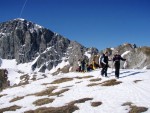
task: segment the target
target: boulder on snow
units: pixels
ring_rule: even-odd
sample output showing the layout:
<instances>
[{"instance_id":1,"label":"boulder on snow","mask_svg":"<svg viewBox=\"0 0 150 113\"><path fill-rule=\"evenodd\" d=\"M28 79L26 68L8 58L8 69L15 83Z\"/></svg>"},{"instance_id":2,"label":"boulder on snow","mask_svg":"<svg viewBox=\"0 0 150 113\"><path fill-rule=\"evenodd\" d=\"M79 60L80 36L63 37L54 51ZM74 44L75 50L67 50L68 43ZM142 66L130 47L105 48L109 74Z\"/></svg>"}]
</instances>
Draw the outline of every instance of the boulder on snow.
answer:
<instances>
[{"instance_id":1,"label":"boulder on snow","mask_svg":"<svg viewBox=\"0 0 150 113\"><path fill-rule=\"evenodd\" d=\"M1 90L9 86L10 86L7 75L8 75L8 71L5 69L0 69L0 88Z\"/></svg>"},{"instance_id":2,"label":"boulder on snow","mask_svg":"<svg viewBox=\"0 0 150 113\"><path fill-rule=\"evenodd\" d=\"M70 68L70 65L67 65L62 68L58 68L56 72L55 70L54 74L53 72L52 75L56 75L60 73L68 73Z\"/></svg>"}]
</instances>

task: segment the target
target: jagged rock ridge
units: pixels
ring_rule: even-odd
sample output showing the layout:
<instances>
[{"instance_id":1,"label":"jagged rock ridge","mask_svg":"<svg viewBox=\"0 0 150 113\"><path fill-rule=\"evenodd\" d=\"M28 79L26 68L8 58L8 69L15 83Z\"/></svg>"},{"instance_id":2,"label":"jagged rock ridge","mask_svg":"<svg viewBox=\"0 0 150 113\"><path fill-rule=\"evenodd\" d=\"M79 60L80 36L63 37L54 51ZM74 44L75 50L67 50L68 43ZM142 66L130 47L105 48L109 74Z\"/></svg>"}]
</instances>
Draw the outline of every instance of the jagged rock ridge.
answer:
<instances>
[{"instance_id":1,"label":"jagged rock ridge","mask_svg":"<svg viewBox=\"0 0 150 113\"><path fill-rule=\"evenodd\" d=\"M77 64L78 59L86 58L88 57L84 54L86 53L90 54L90 55L99 53L97 52L99 51L95 48L87 48L78 43L74 41L70 41L70 40L56 33L52 32L52 31L34 23L26 20L24 19L14 19L0 24L0 57L3 59L16 59L17 63L24 63L33 61L35 62L31 65L33 70L39 67L39 71L44 72L47 68L47 70L51 70L52 68L57 66L60 63L64 61L68 67L68 68L72 67L72 70L76 70Z\"/></svg>"}]
</instances>

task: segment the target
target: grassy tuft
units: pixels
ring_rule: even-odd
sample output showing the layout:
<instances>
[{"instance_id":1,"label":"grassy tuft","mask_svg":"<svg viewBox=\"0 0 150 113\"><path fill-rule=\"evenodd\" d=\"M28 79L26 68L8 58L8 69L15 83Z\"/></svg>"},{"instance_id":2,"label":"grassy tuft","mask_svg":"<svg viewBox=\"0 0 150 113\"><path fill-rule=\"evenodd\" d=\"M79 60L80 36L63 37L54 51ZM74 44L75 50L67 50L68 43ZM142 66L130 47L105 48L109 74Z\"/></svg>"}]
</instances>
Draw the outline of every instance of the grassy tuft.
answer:
<instances>
[{"instance_id":1,"label":"grassy tuft","mask_svg":"<svg viewBox=\"0 0 150 113\"><path fill-rule=\"evenodd\" d=\"M148 108L144 107L132 106L131 107L131 111L130 109L129 113L139 113L144 112L148 110Z\"/></svg>"},{"instance_id":2,"label":"grassy tuft","mask_svg":"<svg viewBox=\"0 0 150 113\"><path fill-rule=\"evenodd\" d=\"M54 87L49 87L49 88L40 92L33 94L31 95L42 96L49 95L53 92L52 91L56 89L58 87L52 86Z\"/></svg>"},{"instance_id":3,"label":"grassy tuft","mask_svg":"<svg viewBox=\"0 0 150 113\"><path fill-rule=\"evenodd\" d=\"M39 106L46 104L51 103L55 100L54 99L46 98L42 98L44 99L35 100L37 101L33 102L34 105Z\"/></svg>"},{"instance_id":4,"label":"grassy tuft","mask_svg":"<svg viewBox=\"0 0 150 113\"><path fill-rule=\"evenodd\" d=\"M136 80L132 82L137 83L143 80Z\"/></svg>"},{"instance_id":5,"label":"grassy tuft","mask_svg":"<svg viewBox=\"0 0 150 113\"><path fill-rule=\"evenodd\" d=\"M134 103L130 102L125 102L127 103L123 103L122 106L130 106Z\"/></svg>"},{"instance_id":6,"label":"grassy tuft","mask_svg":"<svg viewBox=\"0 0 150 113\"><path fill-rule=\"evenodd\" d=\"M59 91L54 93L49 94L49 96L58 96L63 93L69 90L70 89L63 89Z\"/></svg>"},{"instance_id":7,"label":"grassy tuft","mask_svg":"<svg viewBox=\"0 0 150 113\"><path fill-rule=\"evenodd\" d=\"M68 104L68 105L60 107L45 107L39 108L35 110L32 110L24 112L25 113L72 113L80 108L78 108L78 107L72 104Z\"/></svg>"},{"instance_id":8,"label":"grassy tuft","mask_svg":"<svg viewBox=\"0 0 150 113\"><path fill-rule=\"evenodd\" d=\"M89 87L100 85L102 83L92 83L90 84L86 85Z\"/></svg>"},{"instance_id":9,"label":"grassy tuft","mask_svg":"<svg viewBox=\"0 0 150 113\"><path fill-rule=\"evenodd\" d=\"M7 95L8 94L2 94L1 96L0 94L0 98Z\"/></svg>"},{"instance_id":10,"label":"grassy tuft","mask_svg":"<svg viewBox=\"0 0 150 113\"><path fill-rule=\"evenodd\" d=\"M77 100L70 102L73 104L79 103L83 103L90 100L93 100L93 98L84 98L82 99Z\"/></svg>"},{"instance_id":11,"label":"grassy tuft","mask_svg":"<svg viewBox=\"0 0 150 113\"><path fill-rule=\"evenodd\" d=\"M91 106L96 107L101 105L103 103L101 102L93 102L92 101Z\"/></svg>"},{"instance_id":12,"label":"grassy tuft","mask_svg":"<svg viewBox=\"0 0 150 113\"><path fill-rule=\"evenodd\" d=\"M12 102L17 101L23 99L25 97L17 97L11 100L9 101Z\"/></svg>"},{"instance_id":13,"label":"grassy tuft","mask_svg":"<svg viewBox=\"0 0 150 113\"><path fill-rule=\"evenodd\" d=\"M112 86L117 85L123 82L119 81L115 80L117 79L112 79L110 80L104 81L102 84L102 86Z\"/></svg>"},{"instance_id":14,"label":"grassy tuft","mask_svg":"<svg viewBox=\"0 0 150 113\"><path fill-rule=\"evenodd\" d=\"M93 76L85 76L81 77L74 77L77 79L85 79L95 77Z\"/></svg>"},{"instance_id":15,"label":"grassy tuft","mask_svg":"<svg viewBox=\"0 0 150 113\"><path fill-rule=\"evenodd\" d=\"M96 78L98 79L91 79L90 82L102 81L101 80L101 78Z\"/></svg>"},{"instance_id":16,"label":"grassy tuft","mask_svg":"<svg viewBox=\"0 0 150 113\"><path fill-rule=\"evenodd\" d=\"M61 78L59 79L54 81L50 84L58 84L66 82L71 81L74 79L72 78Z\"/></svg>"},{"instance_id":17,"label":"grassy tuft","mask_svg":"<svg viewBox=\"0 0 150 113\"><path fill-rule=\"evenodd\" d=\"M130 108L130 109L129 113L139 113L144 112L148 110L148 108L144 107L140 107L135 105L131 105L134 103L130 102L125 102L127 103L122 104L122 106L129 106Z\"/></svg>"},{"instance_id":18,"label":"grassy tuft","mask_svg":"<svg viewBox=\"0 0 150 113\"><path fill-rule=\"evenodd\" d=\"M86 101L94 99L92 98L84 98L82 99L76 100L69 103L65 106L59 107L45 107L39 108L35 110L32 110L24 112L25 113L72 113L80 108L78 108L78 107L73 104L80 103L84 103Z\"/></svg>"},{"instance_id":19,"label":"grassy tuft","mask_svg":"<svg viewBox=\"0 0 150 113\"><path fill-rule=\"evenodd\" d=\"M49 88L40 92L34 93L36 94L32 94L30 95L41 96L46 96L44 95L51 96L59 96L63 93L69 90L70 89L63 89L59 91L53 93L53 91L58 87L52 86L54 87L49 87Z\"/></svg>"},{"instance_id":20,"label":"grassy tuft","mask_svg":"<svg viewBox=\"0 0 150 113\"><path fill-rule=\"evenodd\" d=\"M0 113L2 113L8 111L17 111L15 110L22 108L20 106L14 105L12 106L0 109Z\"/></svg>"}]
</instances>

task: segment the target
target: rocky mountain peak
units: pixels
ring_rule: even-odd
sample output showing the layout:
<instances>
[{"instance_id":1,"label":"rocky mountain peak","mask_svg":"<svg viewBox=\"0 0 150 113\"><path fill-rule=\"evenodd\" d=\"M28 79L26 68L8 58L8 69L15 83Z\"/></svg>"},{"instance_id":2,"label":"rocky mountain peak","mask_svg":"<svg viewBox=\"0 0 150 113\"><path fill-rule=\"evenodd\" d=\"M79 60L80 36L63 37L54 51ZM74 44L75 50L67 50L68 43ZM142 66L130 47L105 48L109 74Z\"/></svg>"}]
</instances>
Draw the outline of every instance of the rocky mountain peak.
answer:
<instances>
[{"instance_id":1,"label":"rocky mountain peak","mask_svg":"<svg viewBox=\"0 0 150 113\"><path fill-rule=\"evenodd\" d=\"M37 67L39 71L43 72L46 70L50 70L56 67L61 68L57 65L63 63L66 65L70 65L67 67L71 67L74 71L77 67L77 63L78 59L80 59L86 57L85 52L89 49L74 41L71 41L57 33L55 33L50 30L39 25L21 18L16 18L18 19L11 20L6 22L0 23L0 55L2 59L16 59L16 60L18 64L22 63L33 62L31 67L34 71ZM94 51L94 50L95 49L91 50ZM98 51L95 52L98 53ZM91 54L93 53L92 51Z\"/></svg>"}]
</instances>

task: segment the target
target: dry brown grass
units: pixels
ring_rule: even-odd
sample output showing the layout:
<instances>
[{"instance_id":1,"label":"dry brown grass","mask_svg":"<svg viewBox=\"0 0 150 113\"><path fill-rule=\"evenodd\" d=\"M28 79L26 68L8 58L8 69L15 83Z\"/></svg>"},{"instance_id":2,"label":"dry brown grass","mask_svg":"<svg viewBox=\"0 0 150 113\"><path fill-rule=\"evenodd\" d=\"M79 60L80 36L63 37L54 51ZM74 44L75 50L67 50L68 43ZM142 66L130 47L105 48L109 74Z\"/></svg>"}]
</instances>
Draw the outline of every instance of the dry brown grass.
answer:
<instances>
[{"instance_id":1,"label":"dry brown grass","mask_svg":"<svg viewBox=\"0 0 150 113\"><path fill-rule=\"evenodd\" d=\"M54 99L46 98L42 98L44 99L35 100L37 101L33 102L34 105L39 106L46 104L51 103L55 100Z\"/></svg>"},{"instance_id":2,"label":"dry brown grass","mask_svg":"<svg viewBox=\"0 0 150 113\"><path fill-rule=\"evenodd\" d=\"M101 105L103 103L101 102L93 102L92 101L91 106L96 107Z\"/></svg>"},{"instance_id":3,"label":"dry brown grass","mask_svg":"<svg viewBox=\"0 0 150 113\"><path fill-rule=\"evenodd\" d=\"M115 80L117 79L112 79L110 80L109 80L102 82L102 86L112 86L117 85L123 82L119 81Z\"/></svg>"},{"instance_id":4,"label":"dry brown grass","mask_svg":"<svg viewBox=\"0 0 150 113\"><path fill-rule=\"evenodd\" d=\"M52 87L48 87L48 89L42 91L34 94L30 94L32 95L41 96L50 95L52 92L54 90L58 87L54 86Z\"/></svg>"},{"instance_id":5,"label":"dry brown grass","mask_svg":"<svg viewBox=\"0 0 150 113\"><path fill-rule=\"evenodd\" d=\"M80 108L78 108L78 107L73 104L80 103L84 103L86 101L94 99L92 98L84 98L82 99L76 100L69 103L65 106L59 107L45 107L39 108L35 110L32 110L24 112L25 113L72 113Z\"/></svg>"},{"instance_id":6,"label":"dry brown grass","mask_svg":"<svg viewBox=\"0 0 150 113\"><path fill-rule=\"evenodd\" d=\"M81 77L74 77L77 79L85 79L95 77L93 76L85 76Z\"/></svg>"},{"instance_id":7,"label":"dry brown grass","mask_svg":"<svg viewBox=\"0 0 150 113\"><path fill-rule=\"evenodd\" d=\"M7 95L8 94L2 94L1 96L0 94L0 98Z\"/></svg>"},{"instance_id":8,"label":"dry brown grass","mask_svg":"<svg viewBox=\"0 0 150 113\"><path fill-rule=\"evenodd\" d=\"M144 107L132 106L131 107L131 111L130 109L129 113L139 113L144 112L148 110L148 108Z\"/></svg>"},{"instance_id":9,"label":"dry brown grass","mask_svg":"<svg viewBox=\"0 0 150 113\"><path fill-rule=\"evenodd\" d=\"M16 110L21 108L21 106L14 105L12 106L0 109L0 113L2 113L8 111L16 111Z\"/></svg>"},{"instance_id":10,"label":"dry brown grass","mask_svg":"<svg viewBox=\"0 0 150 113\"><path fill-rule=\"evenodd\" d=\"M137 83L143 80L136 80L132 82Z\"/></svg>"},{"instance_id":11,"label":"dry brown grass","mask_svg":"<svg viewBox=\"0 0 150 113\"><path fill-rule=\"evenodd\" d=\"M60 107L47 107L39 108L35 110L32 110L24 112L25 113L72 113L80 108L78 108L78 107L72 104L68 104L68 105Z\"/></svg>"},{"instance_id":12,"label":"dry brown grass","mask_svg":"<svg viewBox=\"0 0 150 113\"><path fill-rule=\"evenodd\" d=\"M122 106L130 106L134 103L130 102L125 102L127 103L123 103Z\"/></svg>"},{"instance_id":13,"label":"dry brown grass","mask_svg":"<svg viewBox=\"0 0 150 113\"><path fill-rule=\"evenodd\" d=\"M72 78L61 78L59 79L54 81L50 84L58 84L66 82L71 81L74 79Z\"/></svg>"},{"instance_id":14,"label":"dry brown grass","mask_svg":"<svg viewBox=\"0 0 150 113\"><path fill-rule=\"evenodd\" d=\"M63 89L59 91L54 93L49 94L49 96L60 96L60 94L61 94L69 90L70 89Z\"/></svg>"},{"instance_id":15,"label":"dry brown grass","mask_svg":"<svg viewBox=\"0 0 150 113\"><path fill-rule=\"evenodd\" d=\"M24 98L25 97L17 97L13 99L8 102L12 102L20 100Z\"/></svg>"},{"instance_id":16,"label":"dry brown grass","mask_svg":"<svg viewBox=\"0 0 150 113\"><path fill-rule=\"evenodd\" d=\"M44 84L40 84L43 85L48 85L52 83L42 83Z\"/></svg>"},{"instance_id":17,"label":"dry brown grass","mask_svg":"<svg viewBox=\"0 0 150 113\"><path fill-rule=\"evenodd\" d=\"M92 83L90 84L86 85L89 87L100 85L102 83Z\"/></svg>"},{"instance_id":18,"label":"dry brown grass","mask_svg":"<svg viewBox=\"0 0 150 113\"><path fill-rule=\"evenodd\" d=\"M112 86L117 85L123 82L119 81L115 80L117 79L110 79L112 80L108 80L101 83L92 83L87 85L88 87L101 85L102 86Z\"/></svg>"},{"instance_id":19,"label":"dry brown grass","mask_svg":"<svg viewBox=\"0 0 150 113\"><path fill-rule=\"evenodd\" d=\"M90 82L102 81L101 80L101 78L97 78L95 79L91 79Z\"/></svg>"},{"instance_id":20,"label":"dry brown grass","mask_svg":"<svg viewBox=\"0 0 150 113\"><path fill-rule=\"evenodd\" d=\"M129 106L130 108L130 109L129 113L139 113L144 112L148 110L148 108L144 107L140 107L135 105L131 105L134 103L130 102L125 102L127 103L122 104L122 106Z\"/></svg>"},{"instance_id":21,"label":"dry brown grass","mask_svg":"<svg viewBox=\"0 0 150 113\"><path fill-rule=\"evenodd\" d=\"M70 89L63 89L59 91L53 93L53 91L58 87L54 86L52 87L47 87L49 88L40 92L34 93L36 94L32 94L30 95L41 96L46 96L44 95L53 96L59 96L63 93L69 90Z\"/></svg>"},{"instance_id":22,"label":"dry brown grass","mask_svg":"<svg viewBox=\"0 0 150 113\"><path fill-rule=\"evenodd\" d=\"M82 99L81 99L70 102L71 104L82 103L87 102L85 101L93 100L93 98L84 98Z\"/></svg>"}]
</instances>

